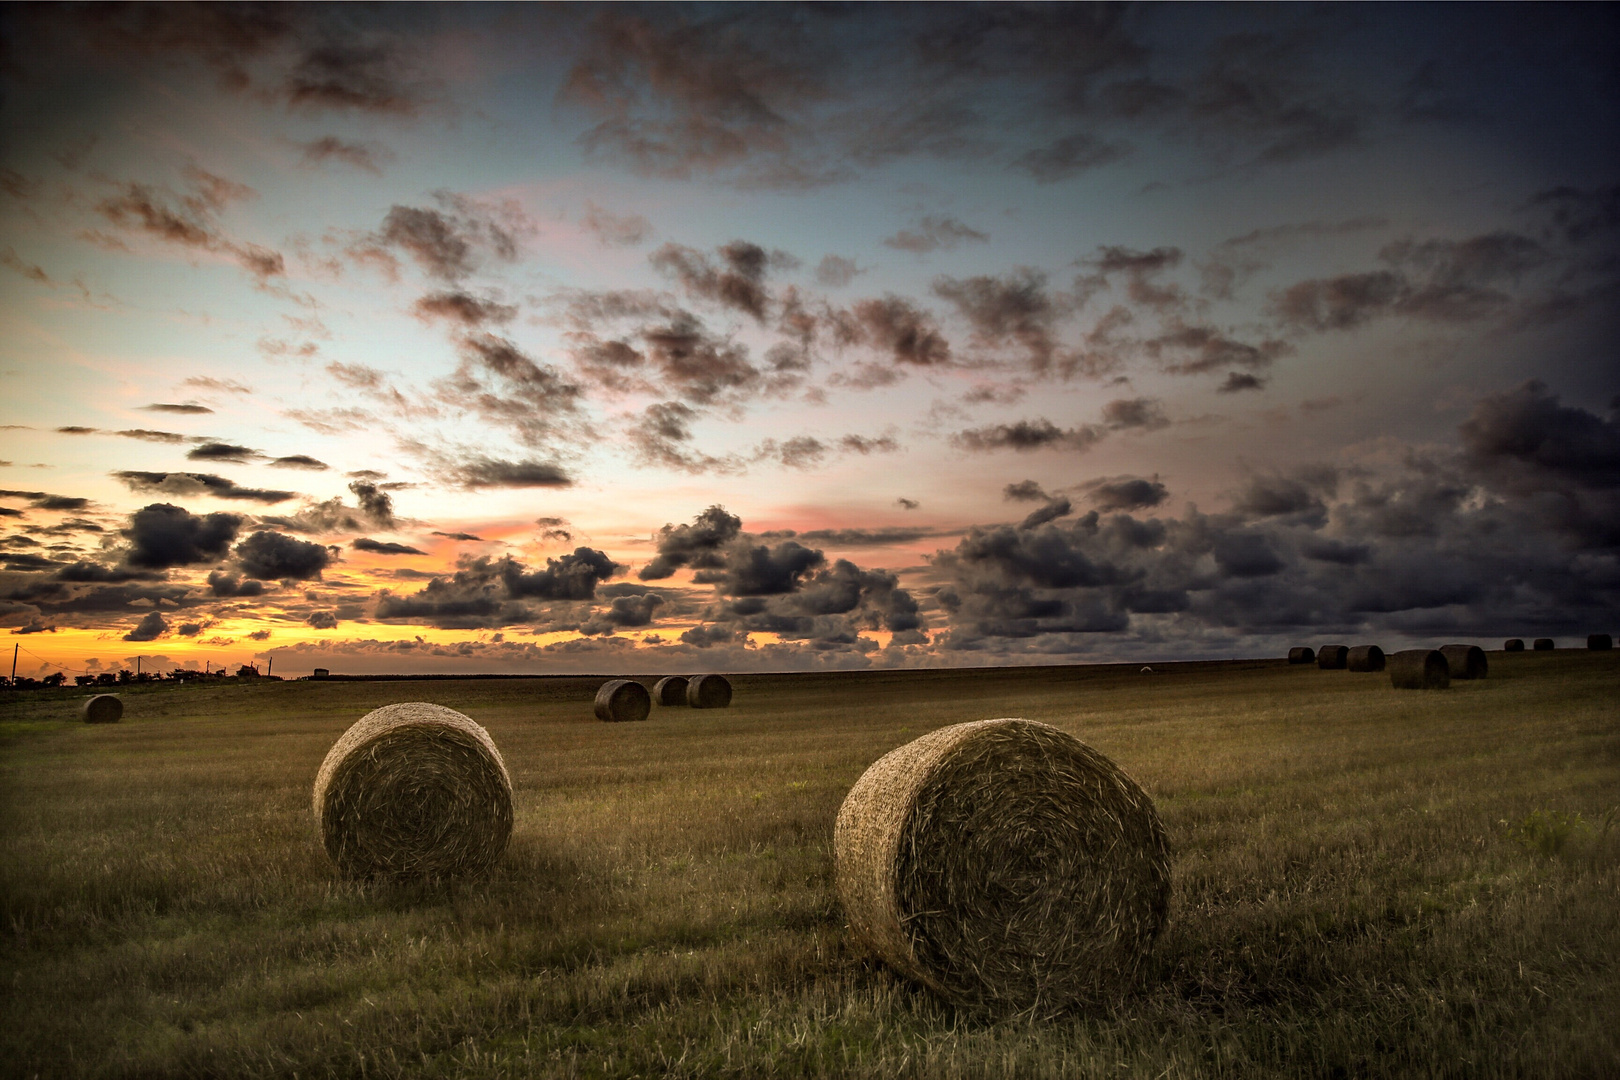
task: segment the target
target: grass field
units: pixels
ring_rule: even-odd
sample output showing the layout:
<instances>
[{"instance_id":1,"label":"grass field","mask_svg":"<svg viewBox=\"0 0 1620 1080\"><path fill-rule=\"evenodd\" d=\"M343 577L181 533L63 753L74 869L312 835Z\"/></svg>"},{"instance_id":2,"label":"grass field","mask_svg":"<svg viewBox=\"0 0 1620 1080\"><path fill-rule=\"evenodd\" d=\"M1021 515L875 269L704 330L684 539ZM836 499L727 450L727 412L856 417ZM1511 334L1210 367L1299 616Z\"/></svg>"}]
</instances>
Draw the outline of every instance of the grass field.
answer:
<instances>
[{"instance_id":1,"label":"grass field","mask_svg":"<svg viewBox=\"0 0 1620 1080\"><path fill-rule=\"evenodd\" d=\"M39 691L0 696L0 1069L8 1076L822 1076L877 1077L1620 1076L1620 652L1490 655L1491 678L1440 692L1394 692L1385 678L1263 662L1174 666L1150 677L1128 667L738 677L730 710L656 709L648 723L607 726L590 717L596 679L127 687L125 722L99 728L68 721L80 695ZM843 795L865 767L889 749L945 723L1017 715L1058 724L1114 758L1156 798L1176 851L1171 923L1139 988L1102 1010L1044 1024L958 1013L894 977L851 941L832 891L831 827ZM464 711L489 729L513 774L517 824L507 857L487 879L442 889L356 886L337 879L319 844L308 803L315 770L339 733L371 707L427 699Z\"/></svg>"}]
</instances>

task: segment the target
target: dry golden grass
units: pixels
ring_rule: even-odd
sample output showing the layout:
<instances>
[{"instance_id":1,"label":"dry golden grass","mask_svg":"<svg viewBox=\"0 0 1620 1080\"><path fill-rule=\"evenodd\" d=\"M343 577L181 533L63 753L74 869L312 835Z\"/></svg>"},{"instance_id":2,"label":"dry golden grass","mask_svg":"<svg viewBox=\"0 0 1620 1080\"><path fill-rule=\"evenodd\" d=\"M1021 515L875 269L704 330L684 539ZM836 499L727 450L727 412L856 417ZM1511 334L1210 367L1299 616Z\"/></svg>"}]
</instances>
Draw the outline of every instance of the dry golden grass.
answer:
<instances>
[{"instance_id":1,"label":"dry golden grass","mask_svg":"<svg viewBox=\"0 0 1620 1080\"><path fill-rule=\"evenodd\" d=\"M598 679L422 683L328 683L130 688L122 724L78 724L74 695L32 691L0 700L0 1073L16 1076L1286 1076L1598 1076L1620 1072L1620 850L1612 813L1620 783L1620 655L1574 652L1490 655L1490 678L1423 693L1391 690L1388 677L1273 664L1168 666L1147 680L1134 667L737 678L729 710L660 710L645 724L600 724L591 714ZM1138 989L1093 1012L1041 1024L994 1022L951 1010L856 948L832 893L831 830L843 794L872 760L932 728L991 716L1026 716L1070 731L1118 762L1157 800L1175 856L1171 919ZM513 775L515 826L507 856L483 880L433 889L344 882L325 857L307 806L314 773L338 734L369 709L398 700L437 700L487 727Z\"/></svg>"}]
</instances>

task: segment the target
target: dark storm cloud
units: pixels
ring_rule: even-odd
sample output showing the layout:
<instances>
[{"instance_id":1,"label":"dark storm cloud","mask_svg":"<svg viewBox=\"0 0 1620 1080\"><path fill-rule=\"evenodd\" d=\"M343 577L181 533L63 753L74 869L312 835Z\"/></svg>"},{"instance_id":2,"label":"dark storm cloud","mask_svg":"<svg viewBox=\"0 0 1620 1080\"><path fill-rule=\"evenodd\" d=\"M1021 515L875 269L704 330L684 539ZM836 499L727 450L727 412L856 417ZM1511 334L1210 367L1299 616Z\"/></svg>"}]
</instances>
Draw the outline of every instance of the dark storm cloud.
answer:
<instances>
[{"instance_id":1,"label":"dark storm cloud","mask_svg":"<svg viewBox=\"0 0 1620 1080\"><path fill-rule=\"evenodd\" d=\"M0 490L0 497L28 499L30 508L55 511L68 511L84 509L90 505L90 500L85 498L62 496L40 491Z\"/></svg>"},{"instance_id":2,"label":"dark storm cloud","mask_svg":"<svg viewBox=\"0 0 1620 1080\"><path fill-rule=\"evenodd\" d=\"M1031 529L1071 514L1074 510L1070 501L1067 497L1058 497L1052 499L1026 516L1018 526L1020 530Z\"/></svg>"},{"instance_id":3,"label":"dark storm cloud","mask_svg":"<svg viewBox=\"0 0 1620 1080\"><path fill-rule=\"evenodd\" d=\"M1266 383L1266 379L1249 373L1234 372L1229 372L1226 380L1216 388L1218 393L1228 394L1249 390L1262 390Z\"/></svg>"},{"instance_id":4,"label":"dark storm cloud","mask_svg":"<svg viewBox=\"0 0 1620 1080\"><path fill-rule=\"evenodd\" d=\"M720 551L740 535L742 521L716 504L699 514L690 525L665 524L655 538L657 555L638 572L638 577L644 581L668 578L678 569L689 567L696 570L713 570L725 565Z\"/></svg>"},{"instance_id":5,"label":"dark storm cloud","mask_svg":"<svg viewBox=\"0 0 1620 1080\"><path fill-rule=\"evenodd\" d=\"M351 541L351 547L360 551L377 554L392 555L423 555L427 553L417 548L395 542L385 542L363 537Z\"/></svg>"},{"instance_id":6,"label":"dark storm cloud","mask_svg":"<svg viewBox=\"0 0 1620 1080\"><path fill-rule=\"evenodd\" d=\"M598 585L625 570L601 551L580 546L572 553L548 560L544 569L533 571L509 557L498 559L461 557L454 575L434 578L422 590L409 596L397 596L387 589L378 595L377 618L423 620L442 627L465 628L537 621L542 616L529 602L587 601L595 598Z\"/></svg>"},{"instance_id":7,"label":"dark storm cloud","mask_svg":"<svg viewBox=\"0 0 1620 1080\"><path fill-rule=\"evenodd\" d=\"M155 640L164 634L169 630L169 625L160 612L152 611L146 614L135 627L123 635L123 640L135 642L142 642Z\"/></svg>"},{"instance_id":8,"label":"dark storm cloud","mask_svg":"<svg viewBox=\"0 0 1620 1080\"><path fill-rule=\"evenodd\" d=\"M933 215L928 215L915 222L912 228L903 229L882 241L885 246L918 254L924 254L937 250L952 250L965 242L986 243L991 239L988 234L966 225L954 217Z\"/></svg>"},{"instance_id":9,"label":"dark storm cloud","mask_svg":"<svg viewBox=\"0 0 1620 1080\"><path fill-rule=\"evenodd\" d=\"M120 471L112 474L134 492L145 494L165 494L175 496L204 494L223 499L275 503L298 497L296 492L242 487L229 479L213 474L176 472Z\"/></svg>"},{"instance_id":10,"label":"dark storm cloud","mask_svg":"<svg viewBox=\"0 0 1620 1080\"><path fill-rule=\"evenodd\" d=\"M664 604L664 598L656 593L615 597L607 610L594 613L580 628L581 634L592 635L610 634L620 629L643 627L652 624L656 610Z\"/></svg>"},{"instance_id":11,"label":"dark storm cloud","mask_svg":"<svg viewBox=\"0 0 1620 1080\"><path fill-rule=\"evenodd\" d=\"M1003 499L1011 501L1042 501L1050 498L1038 482L1031 479L1007 484L1003 490Z\"/></svg>"},{"instance_id":12,"label":"dark storm cloud","mask_svg":"<svg viewBox=\"0 0 1620 1080\"><path fill-rule=\"evenodd\" d=\"M193 403L154 403L140 408L146 411L152 411L179 414L212 414L214 410L205 406Z\"/></svg>"},{"instance_id":13,"label":"dark storm cloud","mask_svg":"<svg viewBox=\"0 0 1620 1080\"><path fill-rule=\"evenodd\" d=\"M369 140L362 142L345 140L333 135L327 135L309 142L296 144L301 151L301 163L306 166L317 166L332 162L340 162L380 176L383 165L393 162L395 156L387 147L378 142Z\"/></svg>"},{"instance_id":14,"label":"dark storm cloud","mask_svg":"<svg viewBox=\"0 0 1620 1080\"><path fill-rule=\"evenodd\" d=\"M227 443L210 441L200 444L187 453L187 458L192 460L211 461L219 461L242 464L263 456L257 451L247 447Z\"/></svg>"},{"instance_id":15,"label":"dark storm cloud","mask_svg":"<svg viewBox=\"0 0 1620 1080\"><path fill-rule=\"evenodd\" d=\"M315 471L324 471L331 467L325 463L308 455L289 455L273 459L269 463L272 467L291 468Z\"/></svg>"},{"instance_id":16,"label":"dark storm cloud","mask_svg":"<svg viewBox=\"0 0 1620 1080\"><path fill-rule=\"evenodd\" d=\"M612 247L628 247L638 245L652 236L654 231L648 219L642 215L633 213L622 215L611 213L587 199L586 212L581 222L602 244Z\"/></svg>"},{"instance_id":17,"label":"dark storm cloud","mask_svg":"<svg viewBox=\"0 0 1620 1080\"><path fill-rule=\"evenodd\" d=\"M314 611L305 620L306 624L315 629L335 629L339 623L336 613L332 611Z\"/></svg>"},{"instance_id":18,"label":"dark storm cloud","mask_svg":"<svg viewBox=\"0 0 1620 1080\"><path fill-rule=\"evenodd\" d=\"M1100 478L1081 485L1088 498L1100 512L1130 511L1153 508L1165 502L1169 497L1167 487L1155 478L1151 480L1133 476L1123 476L1111 478Z\"/></svg>"},{"instance_id":19,"label":"dark storm cloud","mask_svg":"<svg viewBox=\"0 0 1620 1080\"><path fill-rule=\"evenodd\" d=\"M459 486L470 489L495 488L556 488L573 486L574 480L558 464L529 459L517 460L500 459L478 456L456 463L448 472L448 479Z\"/></svg>"},{"instance_id":20,"label":"dark storm cloud","mask_svg":"<svg viewBox=\"0 0 1620 1080\"><path fill-rule=\"evenodd\" d=\"M1080 132L1061 137L1044 146L1031 149L1014 161L1012 167L1027 172L1042 184L1057 182L1121 159L1129 154L1131 148L1127 143L1108 140L1086 132Z\"/></svg>"},{"instance_id":21,"label":"dark storm cloud","mask_svg":"<svg viewBox=\"0 0 1620 1080\"><path fill-rule=\"evenodd\" d=\"M501 323L508 322L517 315L517 306L504 305L492 300L480 298L458 289L425 295L416 301L413 309L421 317L428 319L442 319L473 330L489 322Z\"/></svg>"},{"instance_id":22,"label":"dark storm cloud","mask_svg":"<svg viewBox=\"0 0 1620 1080\"><path fill-rule=\"evenodd\" d=\"M950 345L933 324L930 314L919 309L906 299L890 294L883 298L858 302L853 309L857 332L861 339L876 349L887 353L897 363L927 366L944 363L950 360Z\"/></svg>"},{"instance_id":23,"label":"dark storm cloud","mask_svg":"<svg viewBox=\"0 0 1620 1080\"><path fill-rule=\"evenodd\" d=\"M184 508L167 503L149 504L131 515L129 525L121 534L131 542L124 561L129 565L137 568L160 569L191 564L213 562L223 558L245 521L240 515L216 512L205 515L194 515Z\"/></svg>"},{"instance_id":24,"label":"dark storm cloud","mask_svg":"<svg viewBox=\"0 0 1620 1080\"><path fill-rule=\"evenodd\" d=\"M223 598L262 596L266 590L262 581L254 580L244 580L237 574L225 571L215 570L208 575L207 582L213 596Z\"/></svg>"},{"instance_id":25,"label":"dark storm cloud","mask_svg":"<svg viewBox=\"0 0 1620 1080\"><path fill-rule=\"evenodd\" d=\"M285 534L261 529L236 546L235 557L244 574L250 578L262 580L303 580L320 579L323 570L332 562L332 554L326 547L294 538Z\"/></svg>"},{"instance_id":26,"label":"dark storm cloud","mask_svg":"<svg viewBox=\"0 0 1620 1080\"><path fill-rule=\"evenodd\" d=\"M391 495L369 480L353 480L348 486L349 491L355 496L360 512L373 524L383 527L391 527L395 520Z\"/></svg>"},{"instance_id":27,"label":"dark storm cloud","mask_svg":"<svg viewBox=\"0 0 1620 1080\"><path fill-rule=\"evenodd\" d=\"M973 452L984 452L1008 449L1024 452L1047 448L1059 448L1085 451L1104 437L1104 432L1097 427L1086 425L1071 429L1062 429L1043 418L962 431L952 436L951 445Z\"/></svg>"},{"instance_id":28,"label":"dark storm cloud","mask_svg":"<svg viewBox=\"0 0 1620 1080\"><path fill-rule=\"evenodd\" d=\"M1015 346L1025 351L1034 370L1041 373L1050 366L1055 348L1054 323L1063 311L1047 292L1045 274L1024 267L1003 278L981 276L960 280L942 277L933 282L933 292L953 304L972 327L976 344L991 349Z\"/></svg>"},{"instance_id":29,"label":"dark storm cloud","mask_svg":"<svg viewBox=\"0 0 1620 1080\"><path fill-rule=\"evenodd\" d=\"M662 273L676 279L689 296L708 300L740 311L760 321L765 320L770 299L764 280L772 258L762 247L739 239L717 249L719 265L702 253L683 245L665 244L649 257L651 264Z\"/></svg>"}]
</instances>

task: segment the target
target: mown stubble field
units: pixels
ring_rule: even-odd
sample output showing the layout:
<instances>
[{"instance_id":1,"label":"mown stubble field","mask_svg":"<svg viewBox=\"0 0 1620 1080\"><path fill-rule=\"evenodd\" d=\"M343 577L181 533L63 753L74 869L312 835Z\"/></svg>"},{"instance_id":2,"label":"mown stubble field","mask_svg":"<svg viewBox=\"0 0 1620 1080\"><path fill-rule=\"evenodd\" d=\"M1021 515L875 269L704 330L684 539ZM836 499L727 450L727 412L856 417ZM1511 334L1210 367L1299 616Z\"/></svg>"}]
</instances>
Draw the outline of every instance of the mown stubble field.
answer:
<instances>
[{"instance_id":1,"label":"mown stubble field","mask_svg":"<svg viewBox=\"0 0 1620 1080\"><path fill-rule=\"evenodd\" d=\"M1149 677L1130 667L737 677L735 706L719 712L657 709L646 724L606 725L591 718L592 679L163 686L127 689L124 723L99 728L68 721L79 695L27 691L0 698L0 1071L9 1076L507 1077L512 1076L1169 1077L1620 1076L1620 653L1490 654L1491 678L1440 692L1394 692L1385 677L1261 662L1175 666ZM1155 797L1176 850L1171 921L1139 989L1104 1008L1050 1023L967 1014L939 1004L866 957L849 937L832 889L831 826L846 789L880 754L937 726L1002 715L1055 723L1113 757ZM489 878L444 888L363 886L338 880L320 847L308 804L315 771L338 734L370 708L400 700L430 700L466 712L490 731L514 776L516 827L508 855Z\"/></svg>"}]
</instances>

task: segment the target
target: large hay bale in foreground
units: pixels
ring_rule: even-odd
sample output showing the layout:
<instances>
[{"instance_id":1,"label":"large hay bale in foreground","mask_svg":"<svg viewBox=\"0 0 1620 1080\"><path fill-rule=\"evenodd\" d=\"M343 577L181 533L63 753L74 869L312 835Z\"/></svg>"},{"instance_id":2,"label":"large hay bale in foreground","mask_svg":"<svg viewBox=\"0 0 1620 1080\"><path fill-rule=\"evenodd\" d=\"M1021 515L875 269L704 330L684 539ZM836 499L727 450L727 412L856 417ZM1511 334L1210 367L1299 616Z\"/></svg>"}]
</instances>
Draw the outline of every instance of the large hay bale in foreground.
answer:
<instances>
[{"instance_id":1,"label":"large hay bale in foreground","mask_svg":"<svg viewBox=\"0 0 1620 1080\"><path fill-rule=\"evenodd\" d=\"M1387 665L1393 687L1413 689L1444 689L1449 687L1450 681L1449 667L1445 657L1439 650L1416 649L1397 652L1387 658Z\"/></svg>"},{"instance_id":2,"label":"large hay bale in foreground","mask_svg":"<svg viewBox=\"0 0 1620 1080\"><path fill-rule=\"evenodd\" d=\"M1386 656L1378 645L1355 646L1349 649L1346 659L1347 669L1352 672L1379 672L1386 669Z\"/></svg>"},{"instance_id":3,"label":"large hay bale in foreground","mask_svg":"<svg viewBox=\"0 0 1620 1080\"><path fill-rule=\"evenodd\" d=\"M643 685L633 680L617 679L603 684L596 695L594 703L595 714L598 719L607 722L633 722L646 720L651 710L651 697Z\"/></svg>"},{"instance_id":4,"label":"large hay bale in foreground","mask_svg":"<svg viewBox=\"0 0 1620 1080\"><path fill-rule=\"evenodd\" d=\"M1349 647L1342 645L1328 645L1321 648L1317 653L1317 666L1323 670L1342 670L1346 668L1348 659Z\"/></svg>"},{"instance_id":5,"label":"large hay bale in foreground","mask_svg":"<svg viewBox=\"0 0 1620 1080\"><path fill-rule=\"evenodd\" d=\"M1462 644L1445 645L1439 650L1446 659L1451 679L1472 680L1487 678L1488 670L1487 658L1483 650L1477 646Z\"/></svg>"},{"instance_id":6,"label":"large hay bale in foreground","mask_svg":"<svg viewBox=\"0 0 1620 1080\"><path fill-rule=\"evenodd\" d=\"M485 729L460 712L424 701L386 705L357 720L336 742L321 765L313 790L313 808L327 853L345 874L358 878L380 877L441 879L474 874L492 866L506 848L513 825L511 782L504 762Z\"/></svg>"},{"instance_id":7,"label":"large hay bale in foreground","mask_svg":"<svg viewBox=\"0 0 1620 1080\"><path fill-rule=\"evenodd\" d=\"M838 893L855 933L890 965L954 1002L1006 1011L1055 1012L1118 988L1133 978L1168 916L1170 857L1166 833L1149 796L1108 758L1057 728L1021 719L995 719L944 727L890 752L866 770L841 805L834 833Z\"/></svg>"},{"instance_id":8,"label":"large hay bale in foreground","mask_svg":"<svg viewBox=\"0 0 1620 1080\"><path fill-rule=\"evenodd\" d=\"M110 694L93 695L84 701L80 711L83 722L94 724L119 722L124 711L122 701L118 696Z\"/></svg>"},{"instance_id":9,"label":"large hay bale in foreground","mask_svg":"<svg viewBox=\"0 0 1620 1080\"><path fill-rule=\"evenodd\" d=\"M685 706L688 680L685 676L668 676L657 680L652 693L653 702L660 706Z\"/></svg>"},{"instance_id":10,"label":"large hay bale in foreground","mask_svg":"<svg viewBox=\"0 0 1620 1080\"><path fill-rule=\"evenodd\" d=\"M1523 639L1514 638L1504 641L1503 652L1520 652L1525 651L1525 644Z\"/></svg>"},{"instance_id":11,"label":"large hay bale in foreground","mask_svg":"<svg viewBox=\"0 0 1620 1080\"><path fill-rule=\"evenodd\" d=\"M1588 637L1587 646L1589 650L1609 650L1613 648L1613 640L1611 635L1607 634L1593 634Z\"/></svg>"},{"instance_id":12,"label":"large hay bale in foreground","mask_svg":"<svg viewBox=\"0 0 1620 1080\"><path fill-rule=\"evenodd\" d=\"M1309 647L1294 647L1289 650L1288 661L1290 665L1311 664L1317 660L1314 650Z\"/></svg>"},{"instance_id":13,"label":"large hay bale in foreground","mask_svg":"<svg viewBox=\"0 0 1620 1080\"><path fill-rule=\"evenodd\" d=\"M729 682L724 676L716 674L705 674L694 677L687 684L687 702L690 707L703 709L728 707L732 698L732 688Z\"/></svg>"}]
</instances>

